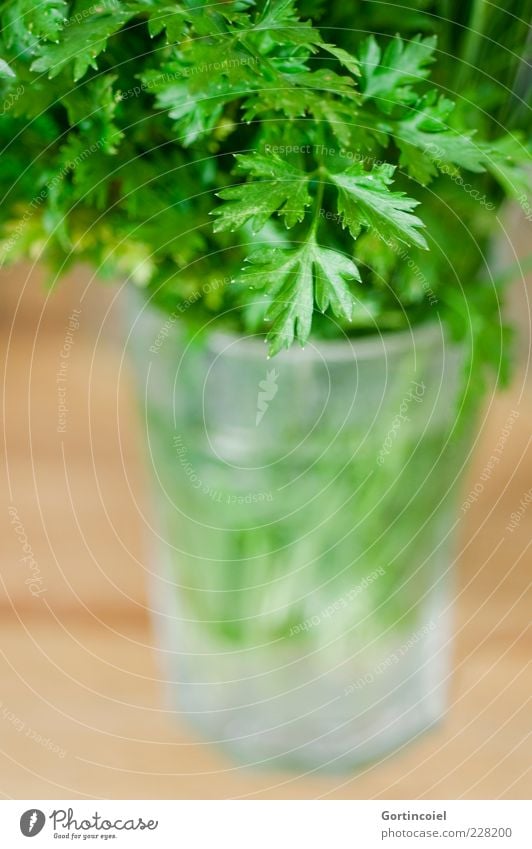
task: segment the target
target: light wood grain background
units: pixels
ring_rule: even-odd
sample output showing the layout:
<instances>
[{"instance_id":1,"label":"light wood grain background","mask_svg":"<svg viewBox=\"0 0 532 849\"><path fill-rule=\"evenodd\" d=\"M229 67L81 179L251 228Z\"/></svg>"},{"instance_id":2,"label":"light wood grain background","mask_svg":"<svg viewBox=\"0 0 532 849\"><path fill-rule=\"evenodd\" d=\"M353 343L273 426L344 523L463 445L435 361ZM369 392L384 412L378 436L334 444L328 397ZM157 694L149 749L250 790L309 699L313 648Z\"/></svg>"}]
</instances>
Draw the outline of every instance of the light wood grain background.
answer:
<instances>
[{"instance_id":1,"label":"light wood grain background","mask_svg":"<svg viewBox=\"0 0 532 849\"><path fill-rule=\"evenodd\" d=\"M530 798L532 791L531 555L532 505L514 532L505 529L525 492L532 487L530 437L532 407L525 369L521 367L509 392L489 398L465 492L474 485L492 453L511 410L520 411L499 464L484 485L483 494L461 522L456 609L457 630L451 706L445 723L402 751L352 776L322 776L252 770L236 765L180 724L165 710L145 591L147 566L142 542L148 477L141 461L141 434L136 418L130 377L122 360L113 290L91 280L89 273L79 270L52 296L43 288L39 270L17 268L3 273L0 294L3 358L5 466L3 471L0 624L0 793L7 798L497 798ZM69 314L73 308L82 310L68 362L66 433L57 434L57 372ZM33 598L25 582L30 573L8 513L14 507L27 536L45 592ZM513 311L522 316L528 310L522 290Z\"/></svg>"}]
</instances>

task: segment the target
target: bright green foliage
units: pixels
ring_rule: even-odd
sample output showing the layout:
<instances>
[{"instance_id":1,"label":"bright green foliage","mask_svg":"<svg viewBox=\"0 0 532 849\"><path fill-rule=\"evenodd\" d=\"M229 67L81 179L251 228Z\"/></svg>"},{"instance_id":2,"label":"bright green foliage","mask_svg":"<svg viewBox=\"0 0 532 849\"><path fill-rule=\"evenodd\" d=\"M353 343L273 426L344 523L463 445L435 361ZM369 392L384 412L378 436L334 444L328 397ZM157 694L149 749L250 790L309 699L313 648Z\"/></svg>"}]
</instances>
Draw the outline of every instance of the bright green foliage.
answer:
<instances>
[{"instance_id":1,"label":"bright green foliage","mask_svg":"<svg viewBox=\"0 0 532 849\"><path fill-rule=\"evenodd\" d=\"M7 78L7 79L16 77L15 75L6 61L0 58L0 78Z\"/></svg>"},{"instance_id":2,"label":"bright green foliage","mask_svg":"<svg viewBox=\"0 0 532 849\"><path fill-rule=\"evenodd\" d=\"M47 41L57 41L60 33L68 17L69 3L63 0L21 0L16 3L4 3L5 9L3 13L3 36L7 47L11 48L16 46L33 47L38 43L38 38Z\"/></svg>"},{"instance_id":3,"label":"bright green foliage","mask_svg":"<svg viewBox=\"0 0 532 849\"><path fill-rule=\"evenodd\" d=\"M453 102L444 97L437 98L437 92L431 91L428 95L421 98L414 109L410 109L399 121L385 125L385 129L392 134L401 152L401 164L407 166L412 176L417 177L417 171L427 160L435 166L430 172L430 177L435 175L437 167L443 164L449 164L478 173L484 172L485 153L483 147L478 145L469 134L459 133L452 129L449 122L454 106ZM421 183L427 182L424 178Z\"/></svg>"},{"instance_id":4,"label":"bright green foliage","mask_svg":"<svg viewBox=\"0 0 532 849\"><path fill-rule=\"evenodd\" d=\"M254 232L258 232L275 212L283 217L288 228L303 220L306 208L311 204L311 198L308 192L308 178L305 173L293 167L278 157L256 154L252 156L238 156L238 169L256 178L264 178L259 182L245 183L225 189L219 193L219 197L232 202L213 212L218 219L214 227L215 231L227 229L234 231L248 222L252 224Z\"/></svg>"},{"instance_id":5,"label":"bright green foliage","mask_svg":"<svg viewBox=\"0 0 532 849\"><path fill-rule=\"evenodd\" d=\"M129 277L166 311L181 308L186 320L200 322L216 313L235 328L267 334L272 354L312 334L357 333L396 329L439 316L459 336L482 333L483 360L500 348L499 297L488 296L484 256L503 196L514 196L529 211L530 161L525 65L519 65L528 30L520 23L531 10L532 0L499 8L482 25L468 30L464 4L451 0L442 19L438 4L422 0L400 10L394 4L326 4L319 0L225 0L221 2L150 0L9 0L0 11L0 96L2 103L0 254L2 263L42 251L53 269L60 272L77 260L89 261L105 276Z\"/></svg>"},{"instance_id":6,"label":"bright green foliage","mask_svg":"<svg viewBox=\"0 0 532 849\"><path fill-rule=\"evenodd\" d=\"M156 4L157 7L149 17L148 22L148 30L151 37L153 38L164 32L168 43L173 43L179 41L183 33L184 22L186 21L186 15L182 6L177 4Z\"/></svg>"},{"instance_id":7,"label":"bright green foliage","mask_svg":"<svg viewBox=\"0 0 532 849\"><path fill-rule=\"evenodd\" d=\"M310 46L321 41L321 37L318 31L308 22L300 22L295 0L278 0L264 3L263 8L258 17L254 28L255 32L264 32L273 40L279 43Z\"/></svg>"},{"instance_id":8,"label":"bright green foliage","mask_svg":"<svg viewBox=\"0 0 532 849\"><path fill-rule=\"evenodd\" d=\"M355 76L360 76L360 64L356 58L343 49L330 44L321 44L322 49L329 53L337 59L343 67L345 67L349 72Z\"/></svg>"},{"instance_id":9,"label":"bright green foliage","mask_svg":"<svg viewBox=\"0 0 532 849\"><path fill-rule=\"evenodd\" d=\"M362 88L365 100L376 99L385 112L394 104L404 104L417 101L417 95L410 86L426 78L429 74L429 66L434 60L433 54L436 47L436 40L434 36L426 38L418 36L406 43L398 36L391 40L383 54L375 38L371 35L361 47L360 60L363 77Z\"/></svg>"},{"instance_id":10,"label":"bright green foliage","mask_svg":"<svg viewBox=\"0 0 532 849\"><path fill-rule=\"evenodd\" d=\"M98 69L97 58L106 49L109 38L117 32L134 16L134 12L126 9L120 9L112 12L104 11L100 14L93 14L79 22L75 21L66 28L61 39L57 44L47 45L41 45L37 47L38 58L32 64L31 71L48 73L50 79L54 78L65 69L72 68L74 82L83 77L89 68Z\"/></svg>"},{"instance_id":11,"label":"bright green foliage","mask_svg":"<svg viewBox=\"0 0 532 849\"><path fill-rule=\"evenodd\" d=\"M501 138L487 147L484 161L486 169L492 173L505 190L508 195L518 199L526 198L530 192L531 170L526 141L522 134L512 134Z\"/></svg>"},{"instance_id":12,"label":"bright green foliage","mask_svg":"<svg viewBox=\"0 0 532 849\"><path fill-rule=\"evenodd\" d=\"M267 289L270 302L265 318L272 322L267 338L270 343L270 353L275 354L284 347L289 347L296 337L303 345L310 334L314 302L323 313L330 307L334 315L342 319L352 320L356 301L348 285L349 280L361 281L358 269L352 261L337 251L321 248L312 237L298 250L262 249L249 257L250 266L245 271L245 277L257 288Z\"/></svg>"}]
</instances>

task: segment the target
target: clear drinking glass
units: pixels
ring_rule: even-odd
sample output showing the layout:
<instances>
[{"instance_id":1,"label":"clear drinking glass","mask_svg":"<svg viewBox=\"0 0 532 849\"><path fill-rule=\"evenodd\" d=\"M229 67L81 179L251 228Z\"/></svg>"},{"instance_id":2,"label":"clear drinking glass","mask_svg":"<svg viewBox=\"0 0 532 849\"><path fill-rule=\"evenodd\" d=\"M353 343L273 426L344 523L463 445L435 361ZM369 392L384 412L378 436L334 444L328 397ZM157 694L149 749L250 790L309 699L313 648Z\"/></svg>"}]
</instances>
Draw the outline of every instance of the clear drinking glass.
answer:
<instances>
[{"instance_id":1,"label":"clear drinking glass","mask_svg":"<svg viewBox=\"0 0 532 849\"><path fill-rule=\"evenodd\" d=\"M309 769L346 770L383 755L438 722L445 710L449 672L452 548L456 486L466 453L464 436L456 428L463 351L447 342L439 325L357 340L319 341L268 360L262 340L215 332L186 337L177 320L134 302L129 340L135 363L155 485L155 509L160 539L153 560L153 606L174 710L208 738L247 763Z\"/></svg>"}]
</instances>

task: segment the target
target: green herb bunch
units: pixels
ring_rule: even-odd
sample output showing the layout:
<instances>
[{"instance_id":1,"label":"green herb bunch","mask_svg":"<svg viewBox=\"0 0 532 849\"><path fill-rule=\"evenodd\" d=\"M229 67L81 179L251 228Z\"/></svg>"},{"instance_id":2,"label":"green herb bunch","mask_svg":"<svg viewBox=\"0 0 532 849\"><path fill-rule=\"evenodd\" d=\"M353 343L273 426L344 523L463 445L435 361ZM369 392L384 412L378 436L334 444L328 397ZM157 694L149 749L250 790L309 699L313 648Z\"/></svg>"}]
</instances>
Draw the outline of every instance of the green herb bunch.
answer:
<instances>
[{"instance_id":1,"label":"green herb bunch","mask_svg":"<svg viewBox=\"0 0 532 849\"><path fill-rule=\"evenodd\" d=\"M243 332L266 333L271 354L313 335L330 336L392 330L439 317L458 335L471 338L479 366L490 359L499 371L506 332L500 316L499 288L490 277L485 256L503 198L513 195L529 212L530 158L525 50L532 2L412 2L406 6L358 1L351 4L288 0L240 0L207 4L192 0L172 4L166 0L11 0L1 5L1 261L44 255L56 280L74 261L89 261L101 276L132 279L156 303L196 324L216 320Z\"/></svg>"}]
</instances>

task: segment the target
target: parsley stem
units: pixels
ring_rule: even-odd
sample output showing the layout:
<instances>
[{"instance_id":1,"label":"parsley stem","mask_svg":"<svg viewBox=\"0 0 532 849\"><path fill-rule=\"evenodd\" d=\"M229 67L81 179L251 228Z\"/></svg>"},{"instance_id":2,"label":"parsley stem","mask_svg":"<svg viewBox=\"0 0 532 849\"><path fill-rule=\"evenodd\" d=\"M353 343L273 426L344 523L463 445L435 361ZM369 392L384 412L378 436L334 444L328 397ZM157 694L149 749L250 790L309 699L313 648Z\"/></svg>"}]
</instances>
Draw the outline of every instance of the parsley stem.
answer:
<instances>
[{"instance_id":1,"label":"parsley stem","mask_svg":"<svg viewBox=\"0 0 532 849\"><path fill-rule=\"evenodd\" d=\"M322 209L323 199L325 187L325 182L320 179L318 183L316 198L316 205L312 224L310 229L309 238L314 238L316 234L319 225L320 213ZM323 173L321 166L318 173Z\"/></svg>"}]
</instances>

